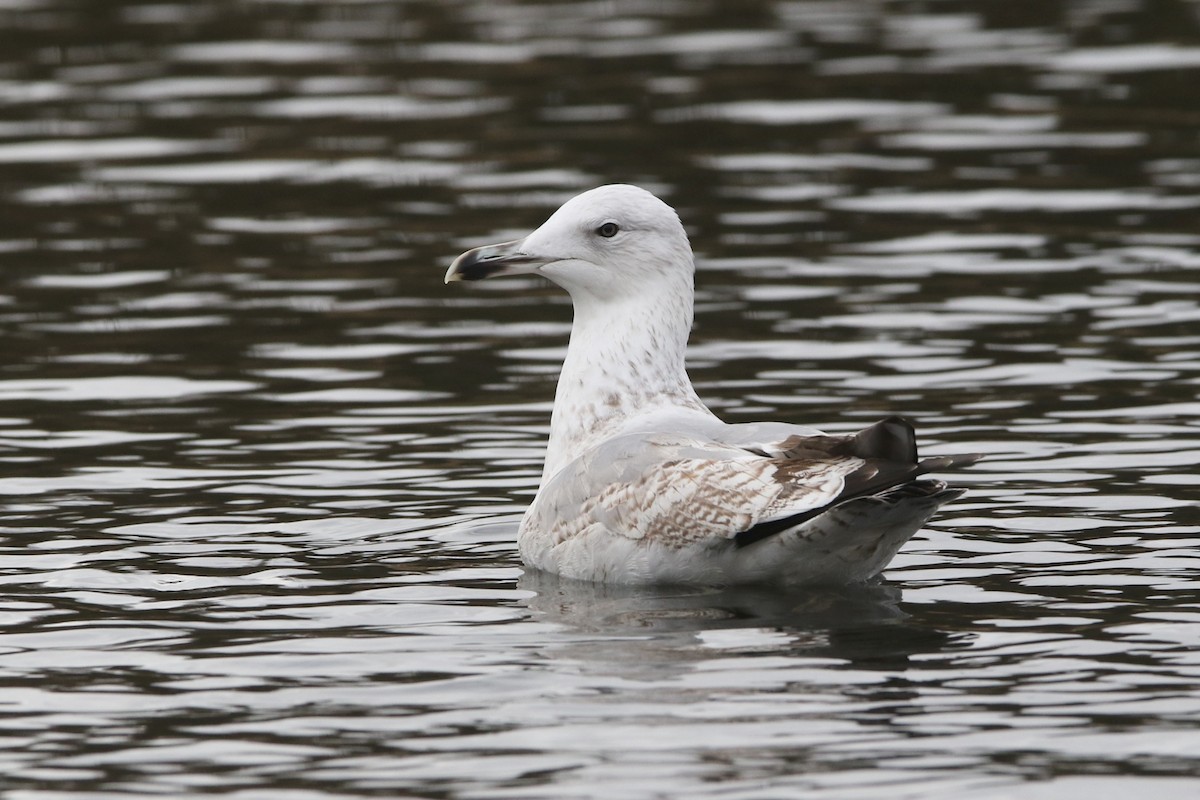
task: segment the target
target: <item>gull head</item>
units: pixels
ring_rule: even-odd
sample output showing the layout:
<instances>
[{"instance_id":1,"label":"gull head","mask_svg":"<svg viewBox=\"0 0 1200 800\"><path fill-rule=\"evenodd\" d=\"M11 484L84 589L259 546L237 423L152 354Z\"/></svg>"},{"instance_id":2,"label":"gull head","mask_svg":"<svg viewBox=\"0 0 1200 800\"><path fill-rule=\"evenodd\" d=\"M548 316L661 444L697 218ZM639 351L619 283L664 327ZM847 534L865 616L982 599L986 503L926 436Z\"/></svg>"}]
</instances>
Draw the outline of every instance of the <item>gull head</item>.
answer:
<instances>
[{"instance_id":1,"label":"gull head","mask_svg":"<svg viewBox=\"0 0 1200 800\"><path fill-rule=\"evenodd\" d=\"M540 274L577 296L581 294L599 299L615 299L644 293L654 282L685 283L690 287L694 269L691 249L681 222L673 209L650 193L638 187L618 184L598 187L568 200L541 226L523 239L475 248L453 260L444 281L474 281L503 275Z\"/></svg>"}]
</instances>

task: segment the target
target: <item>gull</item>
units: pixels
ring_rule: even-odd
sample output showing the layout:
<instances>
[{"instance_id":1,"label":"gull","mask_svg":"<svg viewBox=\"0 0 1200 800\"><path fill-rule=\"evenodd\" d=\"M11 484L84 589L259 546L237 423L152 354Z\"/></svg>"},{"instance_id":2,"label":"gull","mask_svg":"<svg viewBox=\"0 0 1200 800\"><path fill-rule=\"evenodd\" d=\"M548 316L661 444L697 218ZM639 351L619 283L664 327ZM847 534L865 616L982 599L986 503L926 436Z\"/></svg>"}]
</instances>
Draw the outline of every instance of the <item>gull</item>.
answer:
<instances>
[{"instance_id":1,"label":"gull","mask_svg":"<svg viewBox=\"0 0 1200 800\"><path fill-rule=\"evenodd\" d=\"M685 370L685 350L693 319L695 261L682 223L673 208L642 188L617 184L598 187L572 198L524 239L474 248L454 259L445 276L446 283L525 274L541 275L569 292L574 308L573 325L554 400L547 451L539 489L523 517L518 534L519 553L527 566L573 579L620 584L850 584L874 579L938 508L964 492L923 474L973 463L978 455L918 458L913 427L900 417L889 417L857 433L839 436L784 422L724 423L700 400Z\"/></svg>"}]
</instances>

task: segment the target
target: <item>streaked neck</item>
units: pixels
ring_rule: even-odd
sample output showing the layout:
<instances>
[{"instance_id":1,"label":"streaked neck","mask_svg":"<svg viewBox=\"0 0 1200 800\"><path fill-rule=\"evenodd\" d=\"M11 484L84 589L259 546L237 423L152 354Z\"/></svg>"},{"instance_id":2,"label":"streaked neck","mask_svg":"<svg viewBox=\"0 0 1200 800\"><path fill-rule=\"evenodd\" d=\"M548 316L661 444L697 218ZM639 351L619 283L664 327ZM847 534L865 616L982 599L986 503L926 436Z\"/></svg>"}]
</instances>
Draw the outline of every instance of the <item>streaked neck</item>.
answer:
<instances>
[{"instance_id":1,"label":"streaked neck","mask_svg":"<svg viewBox=\"0 0 1200 800\"><path fill-rule=\"evenodd\" d=\"M561 468L641 413L671 405L708 411L694 391L685 369L685 350L692 321L693 293L690 276L673 286L645 287L647 291L616 301L602 301L581 293L574 297L574 321L568 350L557 388L543 482Z\"/></svg>"}]
</instances>

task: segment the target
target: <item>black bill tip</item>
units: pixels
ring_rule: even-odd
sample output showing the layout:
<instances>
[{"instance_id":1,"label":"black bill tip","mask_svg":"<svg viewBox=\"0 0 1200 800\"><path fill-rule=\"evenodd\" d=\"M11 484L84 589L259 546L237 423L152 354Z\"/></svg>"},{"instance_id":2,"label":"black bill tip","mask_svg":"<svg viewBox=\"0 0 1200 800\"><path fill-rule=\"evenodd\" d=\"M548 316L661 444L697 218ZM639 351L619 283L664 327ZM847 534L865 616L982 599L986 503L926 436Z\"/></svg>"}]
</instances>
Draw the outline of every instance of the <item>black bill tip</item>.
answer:
<instances>
[{"instance_id":1,"label":"black bill tip","mask_svg":"<svg viewBox=\"0 0 1200 800\"><path fill-rule=\"evenodd\" d=\"M543 263L541 260L519 251L520 240L475 248L464 253L455 259L445 275L445 282L468 281L477 281L501 275L532 272Z\"/></svg>"}]
</instances>

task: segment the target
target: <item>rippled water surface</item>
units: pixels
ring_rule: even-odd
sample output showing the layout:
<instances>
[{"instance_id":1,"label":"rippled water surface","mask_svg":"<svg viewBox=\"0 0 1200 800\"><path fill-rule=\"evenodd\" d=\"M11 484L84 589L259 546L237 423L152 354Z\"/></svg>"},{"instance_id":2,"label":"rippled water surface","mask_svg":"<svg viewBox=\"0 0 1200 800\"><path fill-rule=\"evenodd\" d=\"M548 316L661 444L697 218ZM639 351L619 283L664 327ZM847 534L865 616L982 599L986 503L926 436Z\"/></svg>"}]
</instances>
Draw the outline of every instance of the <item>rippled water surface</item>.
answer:
<instances>
[{"instance_id":1,"label":"rippled water surface","mask_svg":"<svg viewBox=\"0 0 1200 800\"><path fill-rule=\"evenodd\" d=\"M0 0L0 780L6 800L143 796L541 798L1193 798L1200 792L1200 138L1200 5L1186 0L1002 2L319 2L100 3ZM553 389L571 318L565 296L534 279L443 287L447 261L468 246L520 236L575 192L614 180L643 184L679 208L698 254L698 305L690 367L701 394L731 422L771 418L849 431L893 412L915 420L927 453L984 452L988 459L956 480L972 490L904 548L880 585L782 595L748 590L633 590L571 585L522 572L515 548L516 522L537 485Z\"/></svg>"}]
</instances>

